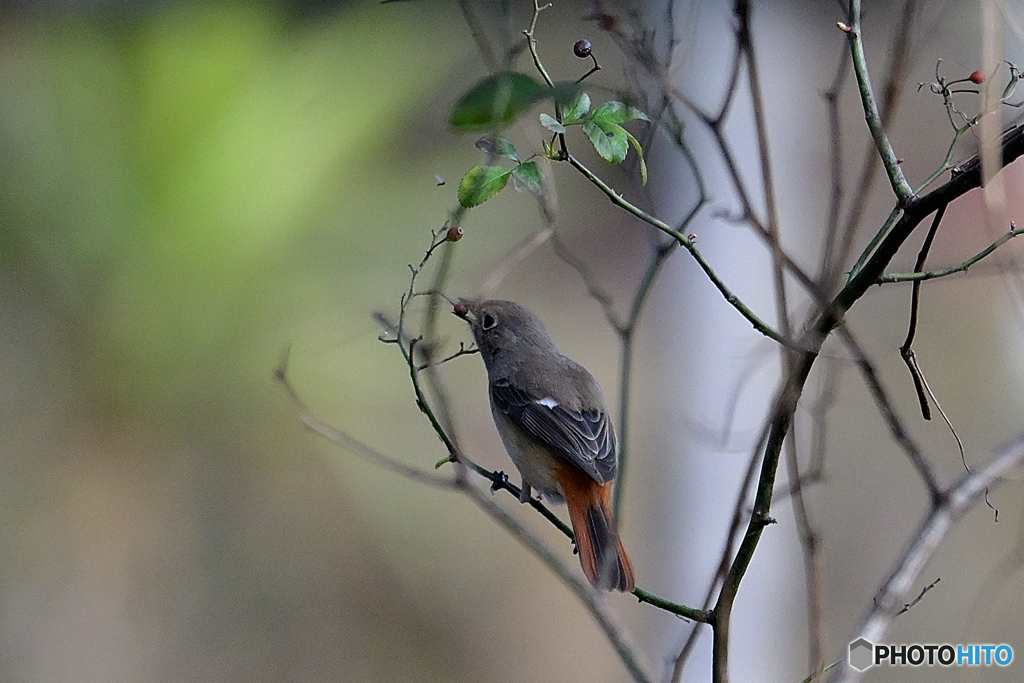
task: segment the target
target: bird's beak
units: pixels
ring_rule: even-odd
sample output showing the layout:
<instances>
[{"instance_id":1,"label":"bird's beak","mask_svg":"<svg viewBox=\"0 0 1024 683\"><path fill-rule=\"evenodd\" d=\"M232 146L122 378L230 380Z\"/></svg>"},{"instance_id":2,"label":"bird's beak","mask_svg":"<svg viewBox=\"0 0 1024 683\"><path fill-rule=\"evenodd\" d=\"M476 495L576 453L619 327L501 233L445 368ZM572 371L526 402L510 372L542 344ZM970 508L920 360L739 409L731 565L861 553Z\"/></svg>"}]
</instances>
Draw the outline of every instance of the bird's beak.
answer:
<instances>
[{"instance_id":1,"label":"bird's beak","mask_svg":"<svg viewBox=\"0 0 1024 683\"><path fill-rule=\"evenodd\" d=\"M476 318L472 310L472 302L465 299L459 299L452 310L454 314L471 324L476 323Z\"/></svg>"}]
</instances>

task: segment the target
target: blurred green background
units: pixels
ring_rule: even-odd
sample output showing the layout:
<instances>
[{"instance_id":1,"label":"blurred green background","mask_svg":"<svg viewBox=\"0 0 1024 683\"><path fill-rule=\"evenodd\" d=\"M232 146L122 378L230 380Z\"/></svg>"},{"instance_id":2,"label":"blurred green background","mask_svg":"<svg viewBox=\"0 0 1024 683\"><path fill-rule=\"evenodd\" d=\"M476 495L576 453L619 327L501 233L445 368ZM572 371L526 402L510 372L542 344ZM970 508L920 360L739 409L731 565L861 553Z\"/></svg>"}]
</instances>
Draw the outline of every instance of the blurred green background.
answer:
<instances>
[{"instance_id":1,"label":"blurred green background","mask_svg":"<svg viewBox=\"0 0 1024 683\"><path fill-rule=\"evenodd\" d=\"M448 31L465 32L451 5L351 3L313 15L285 4L212 2L7 9L0 24L0 286L3 383L2 401L0 679L10 681L282 680L444 680L464 667L457 621L421 608L437 601L400 576L370 527L387 525L394 533L417 534L362 507L357 483L341 474L355 466L299 428L270 375L284 347L294 343L296 373L341 421L365 436L392 422L402 386L380 381L372 307L392 304L406 279L405 263L421 250L453 199L437 188L431 158L440 142L423 131L441 128L455 61L472 58L472 41L438 40ZM369 482L396 505L410 487L374 476Z\"/></svg>"}]
</instances>

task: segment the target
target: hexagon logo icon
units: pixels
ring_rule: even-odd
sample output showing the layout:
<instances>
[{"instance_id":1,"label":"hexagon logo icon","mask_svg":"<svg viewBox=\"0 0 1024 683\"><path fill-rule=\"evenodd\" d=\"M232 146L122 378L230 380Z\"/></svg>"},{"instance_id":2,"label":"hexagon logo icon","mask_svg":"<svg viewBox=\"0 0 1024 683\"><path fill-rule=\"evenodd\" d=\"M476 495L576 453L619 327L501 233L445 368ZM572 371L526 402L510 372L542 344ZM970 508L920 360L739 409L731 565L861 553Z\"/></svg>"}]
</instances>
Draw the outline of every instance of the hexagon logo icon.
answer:
<instances>
[{"instance_id":1,"label":"hexagon logo icon","mask_svg":"<svg viewBox=\"0 0 1024 683\"><path fill-rule=\"evenodd\" d=\"M859 671L863 671L873 666L873 655L874 645L864 638L860 638L849 644L849 664Z\"/></svg>"}]
</instances>

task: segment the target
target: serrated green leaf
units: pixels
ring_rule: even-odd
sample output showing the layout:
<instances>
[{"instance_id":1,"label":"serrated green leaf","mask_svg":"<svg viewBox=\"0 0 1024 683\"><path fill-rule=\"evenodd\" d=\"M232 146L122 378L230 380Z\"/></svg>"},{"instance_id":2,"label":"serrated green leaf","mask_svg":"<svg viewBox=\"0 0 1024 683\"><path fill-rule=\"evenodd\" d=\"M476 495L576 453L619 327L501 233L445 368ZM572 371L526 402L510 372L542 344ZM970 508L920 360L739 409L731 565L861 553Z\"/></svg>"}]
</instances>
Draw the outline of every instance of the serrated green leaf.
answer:
<instances>
[{"instance_id":1,"label":"serrated green leaf","mask_svg":"<svg viewBox=\"0 0 1024 683\"><path fill-rule=\"evenodd\" d=\"M642 147L637 139L627 131L625 131L628 139L632 144L638 157L641 175L642 185L646 185L648 177L646 164L643 155Z\"/></svg>"},{"instance_id":2,"label":"serrated green leaf","mask_svg":"<svg viewBox=\"0 0 1024 683\"><path fill-rule=\"evenodd\" d=\"M621 163L625 158L628 150L627 133L621 126L592 118L583 124L583 130L599 155L606 161L610 163Z\"/></svg>"},{"instance_id":3,"label":"serrated green leaf","mask_svg":"<svg viewBox=\"0 0 1024 683\"><path fill-rule=\"evenodd\" d=\"M565 133L566 131L565 127L554 118L544 112L539 115L541 125L545 128L555 133Z\"/></svg>"},{"instance_id":4,"label":"serrated green leaf","mask_svg":"<svg viewBox=\"0 0 1024 683\"><path fill-rule=\"evenodd\" d=\"M636 108L617 101L610 101L604 103L595 109L591 115L592 119L603 123L614 124L621 124L629 121L638 119L643 120L648 120L648 117L643 112Z\"/></svg>"},{"instance_id":5,"label":"serrated green leaf","mask_svg":"<svg viewBox=\"0 0 1024 683\"><path fill-rule=\"evenodd\" d=\"M487 165L489 166L476 166L465 175L460 183L458 190L458 197L460 204L464 207L469 208L480 205L502 190L507 183L512 171L500 166Z\"/></svg>"},{"instance_id":6,"label":"serrated green leaf","mask_svg":"<svg viewBox=\"0 0 1024 683\"><path fill-rule=\"evenodd\" d=\"M505 72L487 77L480 81L461 98L451 114L450 123L453 128L462 129L498 128L505 127L526 111L538 99L550 95L552 91L529 76L516 72Z\"/></svg>"},{"instance_id":7,"label":"serrated green leaf","mask_svg":"<svg viewBox=\"0 0 1024 683\"><path fill-rule=\"evenodd\" d=\"M563 111L563 121L567 124L577 123L583 119L589 111L591 103L589 95L582 91Z\"/></svg>"},{"instance_id":8,"label":"serrated green leaf","mask_svg":"<svg viewBox=\"0 0 1024 683\"><path fill-rule=\"evenodd\" d=\"M475 144L476 147L487 153L514 161L518 163L520 162L515 145L509 140L501 136L488 136L478 140Z\"/></svg>"},{"instance_id":9,"label":"serrated green leaf","mask_svg":"<svg viewBox=\"0 0 1024 683\"><path fill-rule=\"evenodd\" d=\"M518 166L512 170L511 174L514 179L523 185L526 189L535 194L541 196L544 194L544 186L543 179L540 173L539 166L536 161L529 161Z\"/></svg>"}]
</instances>

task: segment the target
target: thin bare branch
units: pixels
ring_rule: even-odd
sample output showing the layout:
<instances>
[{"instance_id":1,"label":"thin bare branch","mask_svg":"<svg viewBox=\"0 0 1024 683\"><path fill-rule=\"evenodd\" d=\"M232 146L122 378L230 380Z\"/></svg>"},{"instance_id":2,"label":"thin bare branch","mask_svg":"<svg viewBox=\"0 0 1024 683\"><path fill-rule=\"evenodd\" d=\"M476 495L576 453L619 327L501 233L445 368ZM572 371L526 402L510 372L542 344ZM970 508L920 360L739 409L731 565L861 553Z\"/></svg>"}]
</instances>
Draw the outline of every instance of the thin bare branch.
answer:
<instances>
[{"instance_id":1,"label":"thin bare branch","mask_svg":"<svg viewBox=\"0 0 1024 683\"><path fill-rule=\"evenodd\" d=\"M917 282L949 276L955 273L966 272L972 266L991 254L1008 241L1024 233L1024 229L1018 228L1011 222L1011 229L1005 233L984 249L961 263L932 271L916 271L912 273L903 273L884 275L879 278L879 284L902 282Z\"/></svg>"},{"instance_id":2,"label":"thin bare branch","mask_svg":"<svg viewBox=\"0 0 1024 683\"><path fill-rule=\"evenodd\" d=\"M852 60L867 124L897 200L900 205L904 206L913 200L916 195L906 180L900 166L900 161L889 142L871 83L861 33L861 0L850 0L850 25L845 29L850 44Z\"/></svg>"},{"instance_id":3,"label":"thin bare branch","mask_svg":"<svg viewBox=\"0 0 1024 683\"><path fill-rule=\"evenodd\" d=\"M897 612L897 616L904 614L914 607L924 598L925 594L936 586L941 580L941 578L936 578L933 582L923 587L917 597L907 603Z\"/></svg>"},{"instance_id":4,"label":"thin bare branch","mask_svg":"<svg viewBox=\"0 0 1024 683\"><path fill-rule=\"evenodd\" d=\"M829 291L833 288L850 256L863 213L869 204L867 200L879 165L877 152L872 146L866 150L861 169L849 206L849 212L841 229L837 222L834 229L839 230L842 238L840 248L830 263L830 270L825 270L829 275L824 281ZM884 87L880 115L883 126L892 121L899 105L910 60L911 30L915 14L916 0L906 0L900 20L892 36L887 54L892 55ZM952 145L948 151L951 155Z\"/></svg>"},{"instance_id":5,"label":"thin bare branch","mask_svg":"<svg viewBox=\"0 0 1024 683\"><path fill-rule=\"evenodd\" d=\"M903 344L900 348L900 352L911 374L915 387L923 417L926 421L932 419L927 395L924 389L924 379L917 365L912 346L916 334L920 295L920 281L913 282L910 317L907 335ZM946 209L945 204L936 211L931 225L921 248L914 268L915 272L923 271L923 266Z\"/></svg>"}]
</instances>

